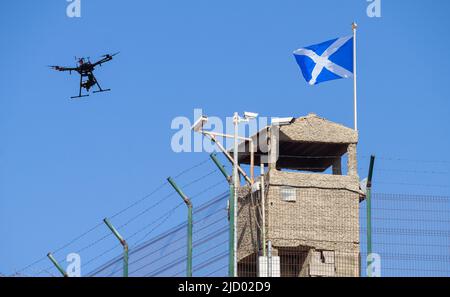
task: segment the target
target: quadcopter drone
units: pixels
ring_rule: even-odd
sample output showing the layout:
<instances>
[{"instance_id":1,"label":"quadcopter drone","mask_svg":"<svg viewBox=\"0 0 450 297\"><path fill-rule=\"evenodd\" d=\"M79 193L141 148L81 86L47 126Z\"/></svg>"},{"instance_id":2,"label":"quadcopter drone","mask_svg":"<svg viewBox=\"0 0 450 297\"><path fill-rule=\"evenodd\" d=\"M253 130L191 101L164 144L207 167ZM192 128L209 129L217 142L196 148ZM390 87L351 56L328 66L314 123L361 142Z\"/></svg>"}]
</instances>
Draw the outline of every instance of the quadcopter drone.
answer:
<instances>
[{"instance_id":1,"label":"quadcopter drone","mask_svg":"<svg viewBox=\"0 0 450 297\"><path fill-rule=\"evenodd\" d=\"M110 91L110 89L102 89L98 81L93 73L96 66L101 66L102 64L112 60L114 56L119 53L109 54L103 55L99 61L92 63L90 62L89 58L78 58L78 67L70 67L52 66L48 66L51 68L58 71L69 71L70 75L74 70L80 74L80 79L79 92L78 96L71 97L72 99L75 98L87 97L89 94L82 95L82 89L84 88L88 93L93 86L97 85L98 90L92 92L95 93Z\"/></svg>"}]
</instances>

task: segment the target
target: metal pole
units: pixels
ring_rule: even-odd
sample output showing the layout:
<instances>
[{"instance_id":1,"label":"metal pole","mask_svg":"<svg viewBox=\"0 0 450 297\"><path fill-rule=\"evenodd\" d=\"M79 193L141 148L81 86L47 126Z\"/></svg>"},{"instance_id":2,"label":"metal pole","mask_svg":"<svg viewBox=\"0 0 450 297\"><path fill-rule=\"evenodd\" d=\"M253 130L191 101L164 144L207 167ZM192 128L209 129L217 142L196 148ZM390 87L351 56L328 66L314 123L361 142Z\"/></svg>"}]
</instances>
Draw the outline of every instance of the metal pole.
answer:
<instances>
[{"instance_id":1,"label":"metal pole","mask_svg":"<svg viewBox=\"0 0 450 297\"><path fill-rule=\"evenodd\" d=\"M192 240L193 234L193 222L192 205L191 201L182 191L171 177L168 177L167 180L183 200L188 208L188 212L187 233L187 277L192 277L192 272L193 244Z\"/></svg>"},{"instance_id":2,"label":"metal pole","mask_svg":"<svg viewBox=\"0 0 450 297\"><path fill-rule=\"evenodd\" d=\"M265 164L261 162L261 200L262 220L262 240L263 252L263 256L266 256L266 246L265 221L265 183L264 178L265 180L265 174L264 169L265 171L264 165Z\"/></svg>"},{"instance_id":3,"label":"metal pole","mask_svg":"<svg viewBox=\"0 0 450 297\"><path fill-rule=\"evenodd\" d=\"M232 183L230 183L229 212L230 213L229 228L230 232L229 233L229 269L228 276L230 277L234 277L235 275L235 241L235 207L235 194L234 187Z\"/></svg>"},{"instance_id":4,"label":"metal pole","mask_svg":"<svg viewBox=\"0 0 450 297\"><path fill-rule=\"evenodd\" d=\"M356 54L357 46L356 39L357 25L354 21L352 25L353 37L353 72L354 92L354 128L357 132L358 128L358 123L357 118L358 120L357 111L357 52Z\"/></svg>"},{"instance_id":5,"label":"metal pole","mask_svg":"<svg viewBox=\"0 0 450 297\"><path fill-rule=\"evenodd\" d=\"M250 138L249 142L250 150L250 169L251 185L253 185L254 181L254 144L252 139Z\"/></svg>"},{"instance_id":6,"label":"metal pole","mask_svg":"<svg viewBox=\"0 0 450 297\"><path fill-rule=\"evenodd\" d=\"M238 197L238 190L240 186L240 179L238 171L238 136L239 120L239 116L236 111L233 118L234 126L234 148L233 152L234 162L233 172L234 184L234 202L232 215L234 222L234 248L233 246L234 252L234 276L237 277L237 219Z\"/></svg>"},{"instance_id":7,"label":"metal pole","mask_svg":"<svg viewBox=\"0 0 450 297\"><path fill-rule=\"evenodd\" d=\"M268 242L268 253L267 262L268 268L267 275L268 277L272 277L272 244L270 240Z\"/></svg>"},{"instance_id":8,"label":"metal pole","mask_svg":"<svg viewBox=\"0 0 450 297\"><path fill-rule=\"evenodd\" d=\"M210 137L211 141L213 141L219 148L224 154L227 158L233 165L234 167L235 162L234 158L230 155L220 142L218 142L215 136L210 133L203 132L203 134L209 137ZM251 184L251 180L247 175L243 169L239 166L237 166L239 171L241 175L242 174L250 186Z\"/></svg>"},{"instance_id":9,"label":"metal pole","mask_svg":"<svg viewBox=\"0 0 450 297\"><path fill-rule=\"evenodd\" d=\"M366 189L366 208L367 214L366 212L367 220L367 257L369 257L372 253L372 227L371 206L371 194L372 180L374 164L375 160L375 156L372 155L370 160L369 171ZM368 276L371 277L371 272L369 269L368 274ZM371 264L367 262L367 267Z\"/></svg>"},{"instance_id":10,"label":"metal pole","mask_svg":"<svg viewBox=\"0 0 450 297\"><path fill-rule=\"evenodd\" d=\"M47 255L47 256L54 265L58 270L64 277L68 277L68 275L66 271L64 271L64 270L54 257L50 252Z\"/></svg>"},{"instance_id":11,"label":"metal pole","mask_svg":"<svg viewBox=\"0 0 450 297\"><path fill-rule=\"evenodd\" d=\"M104 222L111 231L119 241L123 247L124 254L123 257L123 277L128 277L128 268L129 250L128 245L124 238L119 234L117 230L111 223L107 218L104 218Z\"/></svg>"}]
</instances>

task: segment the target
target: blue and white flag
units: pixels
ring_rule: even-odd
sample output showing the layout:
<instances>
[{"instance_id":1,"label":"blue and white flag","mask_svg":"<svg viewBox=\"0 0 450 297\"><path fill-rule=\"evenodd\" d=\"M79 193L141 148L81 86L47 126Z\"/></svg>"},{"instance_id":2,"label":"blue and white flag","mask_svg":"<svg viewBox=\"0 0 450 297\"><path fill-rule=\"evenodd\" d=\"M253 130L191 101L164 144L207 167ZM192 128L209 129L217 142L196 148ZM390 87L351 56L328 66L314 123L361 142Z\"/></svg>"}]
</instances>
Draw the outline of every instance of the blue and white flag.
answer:
<instances>
[{"instance_id":1,"label":"blue and white flag","mask_svg":"<svg viewBox=\"0 0 450 297\"><path fill-rule=\"evenodd\" d=\"M315 85L327 81L336 79L353 77L353 36L349 36L331 40L315 45L299 49L294 51L294 55L306 81L311 85Z\"/></svg>"}]
</instances>

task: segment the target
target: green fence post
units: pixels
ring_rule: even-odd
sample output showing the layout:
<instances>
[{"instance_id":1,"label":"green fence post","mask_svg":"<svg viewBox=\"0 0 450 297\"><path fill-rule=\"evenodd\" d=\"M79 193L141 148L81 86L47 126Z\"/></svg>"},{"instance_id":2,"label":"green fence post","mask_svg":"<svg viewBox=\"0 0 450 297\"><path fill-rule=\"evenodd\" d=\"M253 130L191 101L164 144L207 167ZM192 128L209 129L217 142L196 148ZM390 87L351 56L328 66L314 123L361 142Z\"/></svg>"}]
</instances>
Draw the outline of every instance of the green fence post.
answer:
<instances>
[{"instance_id":1,"label":"green fence post","mask_svg":"<svg viewBox=\"0 0 450 297\"><path fill-rule=\"evenodd\" d=\"M123 259L123 277L128 277L128 260L129 256L128 254L129 250L128 245L124 238L122 237L111 223L107 218L104 218L104 222L107 226L120 242L123 247L124 252Z\"/></svg>"},{"instance_id":2,"label":"green fence post","mask_svg":"<svg viewBox=\"0 0 450 297\"><path fill-rule=\"evenodd\" d=\"M187 229L188 227L187 252L188 257L187 262L187 277L192 277L192 273L193 267L192 269L193 249L193 210L191 202L188 206L187 204L188 210L188 224Z\"/></svg>"},{"instance_id":3,"label":"green fence post","mask_svg":"<svg viewBox=\"0 0 450 297\"><path fill-rule=\"evenodd\" d=\"M227 174L226 170L225 169L225 165L224 167L218 159L216 154L215 153L211 153L213 154L210 154L210 157L221 172L227 180L229 182L231 182L231 176Z\"/></svg>"},{"instance_id":4,"label":"green fence post","mask_svg":"<svg viewBox=\"0 0 450 297\"><path fill-rule=\"evenodd\" d=\"M64 277L68 277L68 275L61 266L50 252L47 255L47 256L54 265L58 270Z\"/></svg>"},{"instance_id":5,"label":"green fence post","mask_svg":"<svg viewBox=\"0 0 450 297\"><path fill-rule=\"evenodd\" d=\"M192 275L192 264L193 244L192 240L193 234L193 219L192 208L193 208L192 204L190 200L182 191L171 177L168 177L167 180L183 200L188 208L188 216L187 229L188 227L187 234L187 277L191 277Z\"/></svg>"},{"instance_id":6,"label":"green fence post","mask_svg":"<svg viewBox=\"0 0 450 297\"><path fill-rule=\"evenodd\" d=\"M230 191L229 204L229 259L229 263L228 268L229 266L228 276L233 278L234 274L234 231L235 233L234 226L234 220L235 222L234 213L234 187L232 181L232 177L226 173L224 166L220 162L214 152L210 156L213 161L227 180L229 184Z\"/></svg>"},{"instance_id":7,"label":"green fence post","mask_svg":"<svg viewBox=\"0 0 450 297\"><path fill-rule=\"evenodd\" d=\"M369 171L366 188L366 211L367 221L366 225L367 229L367 257L369 257L372 253L372 226L371 205L371 194L372 180L374 164L375 160L375 156L372 155L370 160ZM371 272L372 271L368 270L368 277L371 277ZM367 261L366 265L368 266L371 264Z\"/></svg>"}]
</instances>

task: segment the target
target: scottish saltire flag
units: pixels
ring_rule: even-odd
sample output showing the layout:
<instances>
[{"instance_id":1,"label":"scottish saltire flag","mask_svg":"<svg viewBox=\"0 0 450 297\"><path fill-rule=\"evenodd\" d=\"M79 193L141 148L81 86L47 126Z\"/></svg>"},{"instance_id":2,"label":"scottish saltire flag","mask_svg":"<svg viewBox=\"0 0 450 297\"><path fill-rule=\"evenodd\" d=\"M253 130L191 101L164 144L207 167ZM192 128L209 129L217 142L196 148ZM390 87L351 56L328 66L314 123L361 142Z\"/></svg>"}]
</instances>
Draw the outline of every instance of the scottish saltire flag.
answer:
<instances>
[{"instance_id":1,"label":"scottish saltire flag","mask_svg":"<svg viewBox=\"0 0 450 297\"><path fill-rule=\"evenodd\" d=\"M310 85L315 85L326 81L344 78L349 78L353 76L353 36L348 36L327 41L322 43L299 49L294 51L294 55L305 79Z\"/></svg>"}]
</instances>

